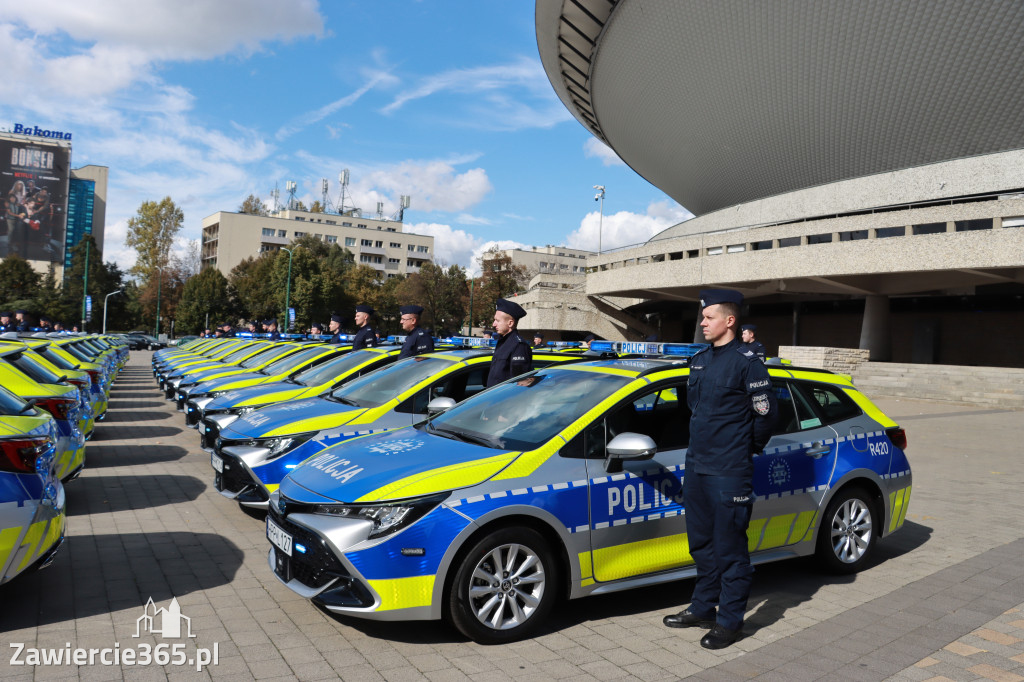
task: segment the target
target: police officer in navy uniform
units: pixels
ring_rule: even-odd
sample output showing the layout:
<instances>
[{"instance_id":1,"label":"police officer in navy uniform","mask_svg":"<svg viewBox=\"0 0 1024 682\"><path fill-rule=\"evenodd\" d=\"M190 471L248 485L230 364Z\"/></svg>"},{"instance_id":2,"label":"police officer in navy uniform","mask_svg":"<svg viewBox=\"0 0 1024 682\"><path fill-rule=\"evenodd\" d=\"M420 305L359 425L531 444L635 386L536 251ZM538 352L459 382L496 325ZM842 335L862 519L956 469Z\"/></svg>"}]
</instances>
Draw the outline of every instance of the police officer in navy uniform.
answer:
<instances>
[{"instance_id":1,"label":"police officer in navy uniform","mask_svg":"<svg viewBox=\"0 0 1024 682\"><path fill-rule=\"evenodd\" d=\"M261 333L262 328L262 324L257 320L250 320L247 324L248 332L254 334Z\"/></svg>"},{"instance_id":2,"label":"police officer in navy uniform","mask_svg":"<svg viewBox=\"0 0 1024 682\"><path fill-rule=\"evenodd\" d=\"M223 322L220 326L223 338L231 338L235 337L235 333L233 329L231 324L227 322Z\"/></svg>"},{"instance_id":3,"label":"police officer in navy uniform","mask_svg":"<svg viewBox=\"0 0 1024 682\"><path fill-rule=\"evenodd\" d=\"M20 332L29 332L30 326L25 318L27 311L22 309L15 310L15 320L13 324L14 330Z\"/></svg>"},{"instance_id":4,"label":"police officer in navy uniform","mask_svg":"<svg viewBox=\"0 0 1024 682\"><path fill-rule=\"evenodd\" d=\"M333 334L329 342L333 344L342 344L343 342L341 338L341 326L343 322L343 318L338 315L332 315L330 320L329 331Z\"/></svg>"},{"instance_id":5,"label":"police officer in navy uniform","mask_svg":"<svg viewBox=\"0 0 1024 682\"><path fill-rule=\"evenodd\" d=\"M14 326L11 322L11 313L7 311L2 311L4 312L0 312L0 332L14 331Z\"/></svg>"},{"instance_id":6,"label":"police officer in navy uniform","mask_svg":"<svg viewBox=\"0 0 1024 682\"><path fill-rule=\"evenodd\" d=\"M373 328L369 323L370 316L374 314L374 310L370 305L356 305L354 319L358 330L352 343L352 350L354 351L369 347L375 347L377 344L377 339Z\"/></svg>"},{"instance_id":7,"label":"police officer in navy uniform","mask_svg":"<svg viewBox=\"0 0 1024 682\"><path fill-rule=\"evenodd\" d=\"M544 348L544 337L542 332L536 331L533 336L533 348Z\"/></svg>"},{"instance_id":8,"label":"police officer in navy uniform","mask_svg":"<svg viewBox=\"0 0 1024 682\"><path fill-rule=\"evenodd\" d=\"M324 327L321 322L313 322L310 327L310 336L314 338L318 339L322 336Z\"/></svg>"},{"instance_id":9,"label":"police officer in navy uniform","mask_svg":"<svg viewBox=\"0 0 1024 682\"><path fill-rule=\"evenodd\" d=\"M493 321L493 326L498 338L485 386L489 387L511 378L532 370L532 350L519 334L517 329L518 321L526 315L526 311L517 303L500 298L496 302L496 309Z\"/></svg>"},{"instance_id":10,"label":"police officer in navy uniform","mask_svg":"<svg viewBox=\"0 0 1024 682\"><path fill-rule=\"evenodd\" d=\"M741 338L746 348L751 351L764 363L766 359L766 349L760 342L756 340L756 336L757 326L753 324L744 324L741 328Z\"/></svg>"},{"instance_id":11,"label":"police officer in navy uniform","mask_svg":"<svg viewBox=\"0 0 1024 682\"><path fill-rule=\"evenodd\" d=\"M753 454L762 451L769 439L779 411L766 366L738 338L737 331L742 295L733 290L711 289L700 291L702 312L701 329L710 346L691 357L686 401L692 412L683 486L689 552L696 564L697 576L690 605L685 611L663 618L668 627L694 627L711 628L700 642L703 648L720 649L733 644L740 636L754 569L750 563L746 532L753 504Z\"/></svg>"},{"instance_id":12,"label":"police officer in navy uniform","mask_svg":"<svg viewBox=\"0 0 1024 682\"><path fill-rule=\"evenodd\" d=\"M399 358L409 357L434 351L434 345L432 337L418 324L424 308L417 305L400 306L400 323L407 336L400 353Z\"/></svg>"}]
</instances>

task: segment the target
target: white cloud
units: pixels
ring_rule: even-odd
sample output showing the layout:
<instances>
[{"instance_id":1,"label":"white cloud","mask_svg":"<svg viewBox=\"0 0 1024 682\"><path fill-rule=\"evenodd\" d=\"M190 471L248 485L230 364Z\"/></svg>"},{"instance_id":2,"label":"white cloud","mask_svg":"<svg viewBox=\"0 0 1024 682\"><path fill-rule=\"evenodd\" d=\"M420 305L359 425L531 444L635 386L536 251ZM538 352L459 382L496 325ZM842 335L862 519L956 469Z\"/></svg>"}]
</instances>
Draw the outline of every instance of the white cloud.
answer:
<instances>
[{"instance_id":1,"label":"white cloud","mask_svg":"<svg viewBox=\"0 0 1024 682\"><path fill-rule=\"evenodd\" d=\"M404 232L434 236L434 256L436 262L448 265L459 265L467 269L470 275L476 276L480 275L479 259L484 252L495 246L502 249L516 248L529 249L529 245L510 240L486 240L463 230L453 229L450 225L434 223L413 223L404 225Z\"/></svg>"},{"instance_id":2,"label":"white cloud","mask_svg":"<svg viewBox=\"0 0 1024 682\"><path fill-rule=\"evenodd\" d=\"M613 150L600 140L594 137L588 137L584 143L583 148L585 157L590 158L596 158L600 160L604 166L626 165L617 154Z\"/></svg>"},{"instance_id":3,"label":"white cloud","mask_svg":"<svg viewBox=\"0 0 1024 682\"><path fill-rule=\"evenodd\" d=\"M659 232L692 217L691 213L681 206L670 201L660 201L650 203L645 214L641 214L625 211L604 215L602 220L598 211L588 213L582 220L579 228L570 233L567 239L567 247L597 251L599 243L599 231L602 251L645 242Z\"/></svg>"},{"instance_id":4,"label":"white cloud","mask_svg":"<svg viewBox=\"0 0 1024 682\"><path fill-rule=\"evenodd\" d=\"M489 219L465 213L457 215L456 222L461 224L474 225L491 225L494 223Z\"/></svg>"},{"instance_id":5,"label":"white cloud","mask_svg":"<svg viewBox=\"0 0 1024 682\"><path fill-rule=\"evenodd\" d=\"M394 82L394 77L384 72L375 72L371 78L355 91L324 106L296 117L292 122L280 128L276 135L277 140L282 140L292 135L306 127L323 119L341 109L353 105L365 94L380 84ZM336 131L327 126L332 137L336 137Z\"/></svg>"}]
</instances>

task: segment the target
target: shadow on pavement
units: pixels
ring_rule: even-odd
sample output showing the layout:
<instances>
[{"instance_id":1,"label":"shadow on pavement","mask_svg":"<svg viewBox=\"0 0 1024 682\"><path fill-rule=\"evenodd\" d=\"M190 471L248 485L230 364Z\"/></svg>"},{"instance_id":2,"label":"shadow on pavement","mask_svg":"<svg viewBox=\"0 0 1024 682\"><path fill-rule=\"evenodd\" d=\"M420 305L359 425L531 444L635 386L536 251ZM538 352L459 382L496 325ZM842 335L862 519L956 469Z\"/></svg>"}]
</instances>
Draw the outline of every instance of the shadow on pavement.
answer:
<instances>
[{"instance_id":1,"label":"shadow on pavement","mask_svg":"<svg viewBox=\"0 0 1024 682\"><path fill-rule=\"evenodd\" d=\"M172 437L182 433L183 429L179 427L161 426L136 426L127 421L119 422L115 421L111 422L108 418L97 425L92 441L106 441L125 440L142 438L147 439L167 437ZM105 442L102 447L107 449L108 445ZM87 457L90 454L87 449ZM138 433L131 432L138 431Z\"/></svg>"},{"instance_id":2,"label":"shadow on pavement","mask_svg":"<svg viewBox=\"0 0 1024 682\"><path fill-rule=\"evenodd\" d=\"M180 460L189 453L186 449L178 446L166 445L149 445L130 444L104 444L102 448L88 449L86 456L86 465L88 469L122 466L142 465Z\"/></svg>"},{"instance_id":3,"label":"shadow on pavement","mask_svg":"<svg viewBox=\"0 0 1024 682\"><path fill-rule=\"evenodd\" d=\"M108 411L125 411L129 410L133 411L148 408L159 408L164 405L164 401L150 400L141 400L131 399L123 400L112 397L108 403ZM149 415L146 415L147 418L153 418ZM169 405L171 401L167 401Z\"/></svg>"},{"instance_id":4,"label":"shadow on pavement","mask_svg":"<svg viewBox=\"0 0 1024 682\"><path fill-rule=\"evenodd\" d=\"M134 608L140 616L148 597L160 605L174 597L180 598L197 590L208 590L231 582L244 560L244 553L227 537L208 533L174 532L151 532L99 535L70 535L52 565L45 569L25 574L0 587L0 633L89 617Z\"/></svg>"},{"instance_id":5,"label":"shadow on pavement","mask_svg":"<svg viewBox=\"0 0 1024 682\"><path fill-rule=\"evenodd\" d=\"M207 488L207 484L192 476L161 474L142 474L138 475L114 475L84 476L68 484L65 489L67 498L67 513L69 517L120 511L146 509L183 502L194 501Z\"/></svg>"}]
</instances>

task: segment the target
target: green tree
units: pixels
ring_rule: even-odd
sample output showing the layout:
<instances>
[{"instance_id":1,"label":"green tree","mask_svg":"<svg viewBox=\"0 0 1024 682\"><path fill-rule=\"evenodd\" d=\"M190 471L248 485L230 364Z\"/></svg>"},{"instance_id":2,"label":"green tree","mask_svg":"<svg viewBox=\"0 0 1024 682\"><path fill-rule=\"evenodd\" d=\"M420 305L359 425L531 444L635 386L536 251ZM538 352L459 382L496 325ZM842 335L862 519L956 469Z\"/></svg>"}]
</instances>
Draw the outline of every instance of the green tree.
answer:
<instances>
[{"instance_id":1,"label":"green tree","mask_svg":"<svg viewBox=\"0 0 1024 682\"><path fill-rule=\"evenodd\" d=\"M325 211L323 204L319 200L315 200L311 206L308 212L317 213L324 213Z\"/></svg>"},{"instance_id":2,"label":"green tree","mask_svg":"<svg viewBox=\"0 0 1024 682\"><path fill-rule=\"evenodd\" d=\"M47 273L43 278L40 287L37 289L30 305L24 307L38 313L44 312L51 313L57 316L63 316L63 305L61 288L56 277L55 266L51 263L48 268Z\"/></svg>"},{"instance_id":3,"label":"green tree","mask_svg":"<svg viewBox=\"0 0 1024 682\"><path fill-rule=\"evenodd\" d=\"M497 245L482 254L478 262L481 269L481 277L477 279L474 292L473 326L490 326L495 308L495 303L498 298L507 298L524 289L528 283L529 275L527 268L513 264L511 257L506 255Z\"/></svg>"},{"instance_id":4,"label":"green tree","mask_svg":"<svg viewBox=\"0 0 1024 682\"><path fill-rule=\"evenodd\" d=\"M238 209L238 213L262 216L266 216L268 212L266 206L260 197L259 197L254 194L250 194L243 202Z\"/></svg>"},{"instance_id":5,"label":"green tree","mask_svg":"<svg viewBox=\"0 0 1024 682\"><path fill-rule=\"evenodd\" d=\"M147 201L142 203L136 215L129 219L126 244L137 251L136 264L130 269L131 273L145 280L149 280L155 277L158 268L164 268L169 264L170 251L175 238L182 226L184 217L182 212L168 196L159 202Z\"/></svg>"},{"instance_id":6,"label":"green tree","mask_svg":"<svg viewBox=\"0 0 1024 682\"><path fill-rule=\"evenodd\" d=\"M309 211L305 205L301 200L295 199L292 204L289 208L292 210L305 211Z\"/></svg>"},{"instance_id":7,"label":"green tree","mask_svg":"<svg viewBox=\"0 0 1024 682\"><path fill-rule=\"evenodd\" d=\"M229 285L228 289L233 321L240 317L264 319L278 314L280 309L276 307L276 297L274 275L277 252L265 252L258 258L249 257L242 261L232 269L227 278Z\"/></svg>"},{"instance_id":8,"label":"green tree","mask_svg":"<svg viewBox=\"0 0 1024 682\"><path fill-rule=\"evenodd\" d=\"M176 334L197 333L206 327L208 314L211 325L229 317L232 311L228 293L228 281L216 267L208 267L190 278L185 282L176 313Z\"/></svg>"},{"instance_id":9,"label":"green tree","mask_svg":"<svg viewBox=\"0 0 1024 682\"><path fill-rule=\"evenodd\" d=\"M6 306L10 304L31 299L37 293L40 283L41 277L23 257L13 253L0 261L0 299Z\"/></svg>"},{"instance_id":10,"label":"green tree","mask_svg":"<svg viewBox=\"0 0 1024 682\"><path fill-rule=\"evenodd\" d=\"M420 272L409 275L399 290L399 298L404 303L417 303L425 308L424 322L433 327L437 334L459 330L466 318L469 290L465 271L461 266L453 265L447 268L427 261L421 268Z\"/></svg>"},{"instance_id":11,"label":"green tree","mask_svg":"<svg viewBox=\"0 0 1024 682\"><path fill-rule=\"evenodd\" d=\"M336 244L328 245L310 234L293 242L289 247L292 251L291 283L289 304L296 310L296 328L306 328L314 321L324 321L335 311L351 318L345 311L355 305L350 294L346 290L347 273L353 267L351 253ZM278 251L274 268L274 285L277 295L277 306L274 316L283 319L288 269L288 252Z\"/></svg>"}]
</instances>

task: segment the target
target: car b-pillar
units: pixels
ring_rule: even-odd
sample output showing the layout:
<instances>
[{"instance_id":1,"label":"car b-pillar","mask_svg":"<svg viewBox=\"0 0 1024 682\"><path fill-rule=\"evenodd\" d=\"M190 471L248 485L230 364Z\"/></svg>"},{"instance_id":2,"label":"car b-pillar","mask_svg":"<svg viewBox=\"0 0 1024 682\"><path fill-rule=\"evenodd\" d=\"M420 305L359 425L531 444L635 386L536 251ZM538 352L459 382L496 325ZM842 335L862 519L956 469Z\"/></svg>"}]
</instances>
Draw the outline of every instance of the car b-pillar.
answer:
<instances>
[{"instance_id":1,"label":"car b-pillar","mask_svg":"<svg viewBox=\"0 0 1024 682\"><path fill-rule=\"evenodd\" d=\"M891 333L889 296L883 295L870 295L866 297L859 345L859 349L866 349L870 351L869 360L874 362L891 360Z\"/></svg>"}]
</instances>

